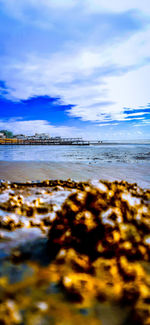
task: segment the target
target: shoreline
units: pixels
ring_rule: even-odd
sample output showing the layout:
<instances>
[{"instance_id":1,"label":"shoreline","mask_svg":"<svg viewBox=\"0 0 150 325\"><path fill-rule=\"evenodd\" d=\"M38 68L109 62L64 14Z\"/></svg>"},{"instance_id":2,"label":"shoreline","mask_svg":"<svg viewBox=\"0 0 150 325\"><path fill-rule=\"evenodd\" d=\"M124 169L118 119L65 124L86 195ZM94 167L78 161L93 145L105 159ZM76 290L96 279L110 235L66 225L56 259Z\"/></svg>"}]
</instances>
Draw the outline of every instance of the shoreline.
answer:
<instances>
[{"instance_id":1,"label":"shoreline","mask_svg":"<svg viewBox=\"0 0 150 325\"><path fill-rule=\"evenodd\" d=\"M89 144L85 143L80 144L80 143L60 143L36 142L31 143L31 142L26 143L28 142L22 143L24 142L19 142L13 143L15 142L9 143L11 142L0 143L0 146L20 146L48 146L46 145L53 146L90 146L96 146L115 145L150 145L150 141L136 142L106 142L98 143L96 140L95 142L92 140L87 140L88 143L89 141ZM20 139L19 141L24 141ZM84 143L84 141L86 142L86 140L83 140Z\"/></svg>"},{"instance_id":2,"label":"shoreline","mask_svg":"<svg viewBox=\"0 0 150 325\"><path fill-rule=\"evenodd\" d=\"M104 164L99 165L95 164L90 164L67 162L55 162L29 161L0 161L0 179L3 179L7 181L15 182L38 181L36 180L42 181L46 179L53 179L51 180L59 179L66 180L70 178L77 181L86 181L94 179L101 179L111 181L119 180L118 181L124 180L132 183L137 183L141 187L146 188L150 188L150 176L148 173L149 167L149 163L135 164L122 164L118 163Z\"/></svg>"}]
</instances>

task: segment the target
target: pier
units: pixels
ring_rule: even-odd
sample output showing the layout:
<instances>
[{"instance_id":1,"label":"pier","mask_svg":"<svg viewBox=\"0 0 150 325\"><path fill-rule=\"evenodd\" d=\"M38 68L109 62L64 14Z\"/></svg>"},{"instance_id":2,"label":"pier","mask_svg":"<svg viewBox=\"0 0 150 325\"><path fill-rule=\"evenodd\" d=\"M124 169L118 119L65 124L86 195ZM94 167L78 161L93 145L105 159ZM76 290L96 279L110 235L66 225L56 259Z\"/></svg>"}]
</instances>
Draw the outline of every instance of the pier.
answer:
<instances>
[{"instance_id":1,"label":"pier","mask_svg":"<svg viewBox=\"0 0 150 325\"><path fill-rule=\"evenodd\" d=\"M82 145L80 146L86 145L84 146L90 145L90 141L83 140L82 138L59 138L51 139L53 138L45 139L19 139L11 138L13 139L6 138L2 138L4 139L0 139L0 145Z\"/></svg>"}]
</instances>

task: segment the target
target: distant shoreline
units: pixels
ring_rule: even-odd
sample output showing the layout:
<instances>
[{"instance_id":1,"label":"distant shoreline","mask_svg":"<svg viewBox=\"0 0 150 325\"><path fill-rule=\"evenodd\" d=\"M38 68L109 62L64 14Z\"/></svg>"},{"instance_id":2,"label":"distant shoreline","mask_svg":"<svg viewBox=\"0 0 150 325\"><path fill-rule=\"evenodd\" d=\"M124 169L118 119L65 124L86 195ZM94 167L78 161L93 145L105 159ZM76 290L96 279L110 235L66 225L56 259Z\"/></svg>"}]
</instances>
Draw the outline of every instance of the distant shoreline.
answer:
<instances>
[{"instance_id":1,"label":"distant shoreline","mask_svg":"<svg viewBox=\"0 0 150 325\"><path fill-rule=\"evenodd\" d=\"M144 142L108 142L96 143L98 142L93 143L89 141L89 144L85 143L80 144L72 143L47 143L43 142L25 143L0 143L0 146L33 146L41 146L39 145L46 146L85 146L83 147L90 146L97 146L114 145L118 146L119 145L150 145L150 141Z\"/></svg>"}]
</instances>

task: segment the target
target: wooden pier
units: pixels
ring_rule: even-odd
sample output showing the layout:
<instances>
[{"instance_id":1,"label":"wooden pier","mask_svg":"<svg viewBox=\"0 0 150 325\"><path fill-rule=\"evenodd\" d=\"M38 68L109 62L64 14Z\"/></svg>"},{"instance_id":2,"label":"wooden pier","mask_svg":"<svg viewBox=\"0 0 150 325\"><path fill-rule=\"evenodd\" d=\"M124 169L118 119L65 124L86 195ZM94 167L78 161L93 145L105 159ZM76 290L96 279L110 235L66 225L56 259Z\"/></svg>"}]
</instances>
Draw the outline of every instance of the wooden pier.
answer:
<instances>
[{"instance_id":1,"label":"wooden pier","mask_svg":"<svg viewBox=\"0 0 150 325\"><path fill-rule=\"evenodd\" d=\"M2 138L1 140L0 138L0 145L82 145L80 146L86 145L84 146L90 145L90 141L83 140L82 138L70 138L52 139L16 139L14 138L10 139L6 138Z\"/></svg>"}]
</instances>

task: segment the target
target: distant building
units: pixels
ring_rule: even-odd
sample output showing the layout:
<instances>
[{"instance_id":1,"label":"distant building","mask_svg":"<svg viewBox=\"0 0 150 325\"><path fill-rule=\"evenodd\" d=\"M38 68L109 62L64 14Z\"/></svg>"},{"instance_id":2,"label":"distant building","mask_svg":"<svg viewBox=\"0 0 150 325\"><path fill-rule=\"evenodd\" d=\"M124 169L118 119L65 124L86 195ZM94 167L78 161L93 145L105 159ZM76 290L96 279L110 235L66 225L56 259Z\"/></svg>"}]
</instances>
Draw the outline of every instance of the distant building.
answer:
<instances>
[{"instance_id":1,"label":"distant building","mask_svg":"<svg viewBox=\"0 0 150 325\"><path fill-rule=\"evenodd\" d=\"M50 139L50 135L46 133L35 133L35 136L34 137L38 139Z\"/></svg>"},{"instance_id":2,"label":"distant building","mask_svg":"<svg viewBox=\"0 0 150 325\"><path fill-rule=\"evenodd\" d=\"M35 133L35 135L26 137L29 139L38 140L43 140L50 139L50 138L49 134L45 133Z\"/></svg>"},{"instance_id":3,"label":"distant building","mask_svg":"<svg viewBox=\"0 0 150 325\"><path fill-rule=\"evenodd\" d=\"M2 132L0 132L0 138L6 138L5 134Z\"/></svg>"},{"instance_id":4,"label":"distant building","mask_svg":"<svg viewBox=\"0 0 150 325\"><path fill-rule=\"evenodd\" d=\"M14 135L14 138L17 139L25 140L26 138L26 136L22 134L21 134Z\"/></svg>"}]
</instances>

